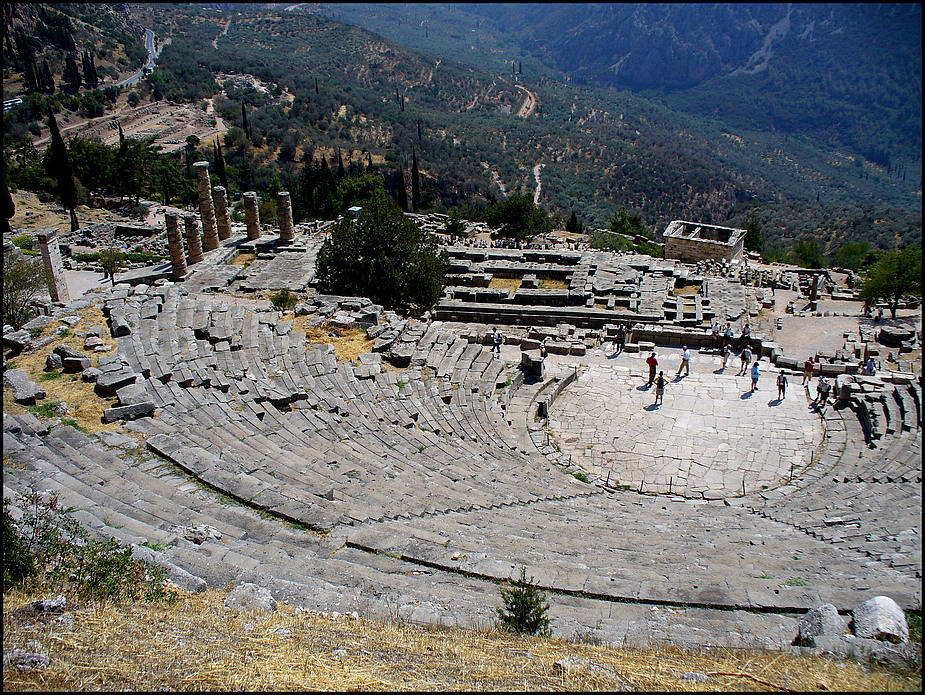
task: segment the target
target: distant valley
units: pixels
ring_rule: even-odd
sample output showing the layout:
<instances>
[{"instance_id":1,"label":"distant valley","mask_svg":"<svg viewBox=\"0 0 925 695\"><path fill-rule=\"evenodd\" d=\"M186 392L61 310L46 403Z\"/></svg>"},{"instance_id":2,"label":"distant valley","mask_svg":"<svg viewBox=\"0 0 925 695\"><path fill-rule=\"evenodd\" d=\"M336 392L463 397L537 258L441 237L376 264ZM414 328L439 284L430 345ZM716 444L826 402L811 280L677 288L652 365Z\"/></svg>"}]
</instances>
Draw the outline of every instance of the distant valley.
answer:
<instances>
[{"instance_id":1,"label":"distant valley","mask_svg":"<svg viewBox=\"0 0 925 695\"><path fill-rule=\"evenodd\" d=\"M476 218L489 200L514 193L528 194L563 223L573 211L584 226L605 228L622 207L639 214L648 228L659 231L673 218L736 225L758 219L768 245L783 248L814 239L830 257L845 243L863 241L882 249L921 242L921 47L920 6L745 5L693 6L640 5L223 4L196 5L83 5L73 21L103 57L130 54L129 44L92 17L120 17L136 30L153 29L163 47L154 73L135 87L137 99L211 104L227 132L221 137L234 188L260 189L293 183L306 162L324 156L328 162L365 163L390 181L408 180L413 159L420 165L422 208ZM45 127L40 113L13 113L4 132L13 139ZM267 93L226 85L215 78L224 72L250 75L271 87ZM245 111L254 138L242 137ZM16 75L7 68L4 81L13 86ZM64 61L47 46L52 63ZM210 158L210 148L203 146L198 156ZM889 50L865 51L866 44Z\"/></svg>"}]
</instances>

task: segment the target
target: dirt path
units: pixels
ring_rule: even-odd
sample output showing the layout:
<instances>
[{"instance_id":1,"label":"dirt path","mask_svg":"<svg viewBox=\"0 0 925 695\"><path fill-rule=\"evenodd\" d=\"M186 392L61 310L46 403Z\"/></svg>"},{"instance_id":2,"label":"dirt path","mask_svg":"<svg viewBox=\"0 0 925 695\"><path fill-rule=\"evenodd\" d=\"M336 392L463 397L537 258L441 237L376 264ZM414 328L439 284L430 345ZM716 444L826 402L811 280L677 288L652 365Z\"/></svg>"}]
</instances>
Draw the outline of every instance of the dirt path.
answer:
<instances>
[{"instance_id":1,"label":"dirt path","mask_svg":"<svg viewBox=\"0 0 925 695\"><path fill-rule=\"evenodd\" d=\"M521 85L514 85L519 89L523 90L525 92L526 98L524 102L520 107L516 115L522 118L527 118L533 114L538 104L538 99L536 94Z\"/></svg>"}]
</instances>

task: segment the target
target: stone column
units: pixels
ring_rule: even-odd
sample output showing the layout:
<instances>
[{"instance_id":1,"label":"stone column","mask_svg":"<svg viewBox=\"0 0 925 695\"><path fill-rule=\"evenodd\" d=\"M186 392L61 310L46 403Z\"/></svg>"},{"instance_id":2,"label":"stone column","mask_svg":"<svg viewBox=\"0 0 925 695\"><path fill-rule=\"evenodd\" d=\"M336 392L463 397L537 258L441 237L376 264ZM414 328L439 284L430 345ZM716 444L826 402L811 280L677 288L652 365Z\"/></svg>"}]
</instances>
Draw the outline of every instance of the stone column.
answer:
<instances>
[{"instance_id":1,"label":"stone column","mask_svg":"<svg viewBox=\"0 0 925 695\"><path fill-rule=\"evenodd\" d=\"M203 248L208 251L218 248L219 242L215 213L211 191L211 185L208 168L208 161L199 161L192 166L196 169L198 184L199 205L204 237Z\"/></svg>"},{"instance_id":2,"label":"stone column","mask_svg":"<svg viewBox=\"0 0 925 695\"><path fill-rule=\"evenodd\" d=\"M48 291L53 302L70 303L70 297L67 285L57 235L59 230L52 228L41 231L37 234L44 265L51 275L52 281Z\"/></svg>"},{"instance_id":3,"label":"stone column","mask_svg":"<svg viewBox=\"0 0 925 695\"><path fill-rule=\"evenodd\" d=\"M223 241L231 238L231 222L228 210L226 189L221 186L215 186L212 194L216 217L218 240Z\"/></svg>"},{"instance_id":4,"label":"stone column","mask_svg":"<svg viewBox=\"0 0 925 695\"><path fill-rule=\"evenodd\" d=\"M203 252L202 243L197 216L192 213L184 213L184 220L188 251L189 253L189 264L191 265L203 260Z\"/></svg>"},{"instance_id":5,"label":"stone column","mask_svg":"<svg viewBox=\"0 0 925 695\"><path fill-rule=\"evenodd\" d=\"M172 276L179 278L185 277L187 270L183 237L179 229L179 217L176 213L168 212L165 215L165 221L168 245L172 266Z\"/></svg>"},{"instance_id":6,"label":"stone column","mask_svg":"<svg viewBox=\"0 0 925 695\"><path fill-rule=\"evenodd\" d=\"M294 231L292 209L291 198L289 192L283 191L278 192L278 210L280 229L280 239L286 241L290 241L294 239Z\"/></svg>"},{"instance_id":7,"label":"stone column","mask_svg":"<svg viewBox=\"0 0 925 695\"><path fill-rule=\"evenodd\" d=\"M247 235L248 240L255 240L261 237L258 202L256 192L251 191L243 193L245 212Z\"/></svg>"}]
</instances>

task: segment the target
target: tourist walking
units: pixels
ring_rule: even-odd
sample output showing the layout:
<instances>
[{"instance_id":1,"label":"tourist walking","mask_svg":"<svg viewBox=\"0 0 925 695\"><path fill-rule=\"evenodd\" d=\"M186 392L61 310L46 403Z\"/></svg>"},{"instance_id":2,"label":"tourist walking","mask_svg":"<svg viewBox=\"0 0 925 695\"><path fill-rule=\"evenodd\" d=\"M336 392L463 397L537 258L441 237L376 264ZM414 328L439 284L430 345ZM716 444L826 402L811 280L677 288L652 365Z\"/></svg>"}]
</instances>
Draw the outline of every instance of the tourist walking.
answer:
<instances>
[{"instance_id":1,"label":"tourist walking","mask_svg":"<svg viewBox=\"0 0 925 695\"><path fill-rule=\"evenodd\" d=\"M646 364L648 365L649 369L649 376L646 385L650 385L654 383L656 370L658 363L655 351L652 351L650 355L646 360Z\"/></svg>"},{"instance_id":2,"label":"tourist walking","mask_svg":"<svg viewBox=\"0 0 925 695\"><path fill-rule=\"evenodd\" d=\"M782 400L785 398L786 390L788 384L788 380L785 372L782 371L778 373L777 379L778 395L778 400Z\"/></svg>"},{"instance_id":3,"label":"tourist walking","mask_svg":"<svg viewBox=\"0 0 925 695\"><path fill-rule=\"evenodd\" d=\"M663 371L661 371L658 377L655 381L655 400L653 405L658 405L659 403L663 403L663 398L666 382Z\"/></svg>"},{"instance_id":4,"label":"tourist walking","mask_svg":"<svg viewBox=\"0 0 925 695\"><path fill-rule=\"evenodd\" d=\"M500 351L502 343L504 342L504 337L496 327L493 332L492 339L492 350L500 355Z\"/></svg>"},{"instance_id":5,"label":"tourist walking","mask_svg":"<svg viewBox=\"0 0 925 695\"><path fill-rule=\"evenodd\" d=\"M722 363L722 368L724 371L727 366L727 362L731 352L728 346L724 343L721 349Z\"/></svg>"},{"instance_id":6,"label":"tourist walking","mask_svg":"<svg viewBox=\"0 0 925 695\"><path fill-rule=\"evenodd\" d=\"M827 402L829 397L830 385L825 376L820 376L817 386L817 393L812 403L823 407Z\"/></svg>"},{"instance_id":7,"label":"tourist walking","mask_svg":"<svg viewBox=\"0 0 925 695\"><path fill-rule=\"evenodd\" d=\"M689 374L690 352L687 346L683 346L682 357L681 363L678 369L676 376L680 376L683 369L685 373L685 376Z\"/></svg>"},{"instance_id":8,"label":"tourist walking","mask_svg":"<svg viewBox=\"0 0 925 695\"><path fill-rule=\"evenodd\" d=\"M752 355L750 348L746 347L741 351L740 356L740 370L737 375L740 376L747 374Z\"/></svg>"},{"instance_id":9,"label":"tourist walking","mask_svg":"<svg viewBox=\"0 0 925 695\"><path fill-rule=\"evenodd\" d=\"M815 364L814 360L811 355L804 363L804 371L802 384L804 385L812 379L815 369Z\"/></svg>"},{"instance_id":10,"label":"tourist walking","mask_svg":"<svg viewBox=\"0 0 925 695\"><path fill-rule=\"evenodd\" d=\"M751 371L751 376L752 384L751 393L757 390L758 383L760 375L759 363L756 359L752 366Z\"/></svg>"}]
</instances>

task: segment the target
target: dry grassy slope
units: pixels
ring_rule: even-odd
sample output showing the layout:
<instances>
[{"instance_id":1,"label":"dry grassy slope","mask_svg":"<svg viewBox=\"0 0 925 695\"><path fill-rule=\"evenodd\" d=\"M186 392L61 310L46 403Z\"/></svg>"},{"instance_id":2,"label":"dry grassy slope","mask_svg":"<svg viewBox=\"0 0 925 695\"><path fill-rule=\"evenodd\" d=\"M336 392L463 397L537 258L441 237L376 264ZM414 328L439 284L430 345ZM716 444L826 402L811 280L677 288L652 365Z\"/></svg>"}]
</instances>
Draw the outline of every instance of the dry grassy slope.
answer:
<instances>
[{"instance_id":1,"label":"dry grassy slope","mask_svg":"<svg viewBox=\"0 0 925 695\"><path fill-rule=\"evenodd\" d=\"M47 623L14 612L34 597L15 592L4 596L4 648L25 647L29 641L39 641L51 659L48 668L21 673L15 668L4 669L4 691L175 690L269 691L273 690L470 691L619 691L628 687L638 691L921 691L921 674L896 674L868 670L855 663L786 654L720 650L689 653L670 648L641 651L484 631L464 631L368 621L334 614L308 613L282 603L269 617L234 613L224 607L224 590L185 596L172 607L139 603L120 605L71 605L72 626L63 621ZM565 671L555 664L565 658L586 666ZM689 671L709 675L707 683L682 678Z\"/></svg>"}]
</instances>

